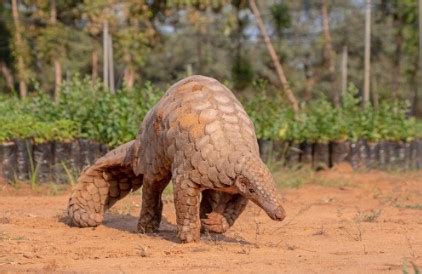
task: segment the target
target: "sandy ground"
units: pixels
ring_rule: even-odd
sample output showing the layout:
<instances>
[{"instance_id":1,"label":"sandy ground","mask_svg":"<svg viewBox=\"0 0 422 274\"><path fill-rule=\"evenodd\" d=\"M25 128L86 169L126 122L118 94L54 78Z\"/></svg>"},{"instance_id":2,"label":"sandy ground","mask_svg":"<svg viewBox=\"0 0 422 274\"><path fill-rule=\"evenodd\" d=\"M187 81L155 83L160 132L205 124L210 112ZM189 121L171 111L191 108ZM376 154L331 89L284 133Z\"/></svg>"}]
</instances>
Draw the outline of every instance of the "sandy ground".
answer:
<instances>
[{"instance_id":1,"label":"sandy ground","mask_svg":"<svg viewBox=\"0 0 422 274\"><path fill-rule=\"evenodd\" d=\"M175 214L170 195L166 198L163 222L159 233L151 235L142 235L135 233L140 201L139 194L134 194L121 201L107 214L105 223L101 227L82 229L68 226L63 216L69 192L51 191L51 187L44 187L35 192L21 186L19 190L0 184L0 272L32 271L39 272L126 272L163 273L171 272L218 273L281 273L369 273L388 272L401 273L405 264L412 274L412 262L422 269L422 172L398 174L388 174L380 172L356 173L338 170L318 173L309 184L296 189L281 189L288 218L280 223L272 221L255 205L250 204L235 225L225 235L203 235L200 243L188 244L178 244L175 232ZM331 184L319 184L328 180Z\"/></svg>"}]
</instances>

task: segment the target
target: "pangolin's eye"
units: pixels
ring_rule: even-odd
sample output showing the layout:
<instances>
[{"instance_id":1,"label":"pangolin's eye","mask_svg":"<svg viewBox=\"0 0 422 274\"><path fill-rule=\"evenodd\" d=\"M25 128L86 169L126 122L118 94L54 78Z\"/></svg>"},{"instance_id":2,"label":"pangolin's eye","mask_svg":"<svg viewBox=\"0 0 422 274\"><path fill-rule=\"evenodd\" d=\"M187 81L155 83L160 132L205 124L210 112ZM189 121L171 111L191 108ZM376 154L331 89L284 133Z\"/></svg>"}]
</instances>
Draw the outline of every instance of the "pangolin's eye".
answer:
<instances>
[{"instance_id":1,"label":"pangolin's eye","mask_svg":"<svg viewBox=\"0 0 422 274\"><path fill-rule=\"evenodd\" d=\"M255 190L251 188L249 190L250 193L255 193Z\"/></svg>"}]
</instances>

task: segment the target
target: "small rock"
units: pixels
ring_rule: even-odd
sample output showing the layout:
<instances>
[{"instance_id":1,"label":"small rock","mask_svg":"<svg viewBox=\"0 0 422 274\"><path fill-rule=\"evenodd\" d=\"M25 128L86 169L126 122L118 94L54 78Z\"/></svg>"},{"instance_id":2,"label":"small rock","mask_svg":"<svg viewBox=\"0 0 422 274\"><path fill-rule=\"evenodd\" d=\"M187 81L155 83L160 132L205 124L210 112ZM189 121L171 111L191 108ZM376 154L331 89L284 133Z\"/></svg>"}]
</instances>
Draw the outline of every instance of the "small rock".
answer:
<instances>
[{"instance_id":1,"label":"small rock","mask_svg":"<svg viewBox=\"0 0 422 274\"><path fill-rule=\"evenodd\" d=\"M146 257L148 256L147 252L147 248L142 246L139 246L138 250L140 251L138 252L141 257Z\"/></svg>"},{"instance_id":2,"label":"small rock","mask_svg":"<svg viewBox=\"0 0 422 274\"><path fill-rule=\"evenodd\" d=\"M1 217L0 220L0 224L6 224L10 223L10 219L6 217Z\"/></svg>"},{"instance_id":3,"label":"small rock","mask_svg":"<svg viewBox=\"0 0 422 274\"><path fill-rule=\"evenodd\" d=\"M33 254L29 252L25 252L27 253L23 253L23 257L28 258L29 259L34 257L34 254Z\"/></svg>"}]
</instances>

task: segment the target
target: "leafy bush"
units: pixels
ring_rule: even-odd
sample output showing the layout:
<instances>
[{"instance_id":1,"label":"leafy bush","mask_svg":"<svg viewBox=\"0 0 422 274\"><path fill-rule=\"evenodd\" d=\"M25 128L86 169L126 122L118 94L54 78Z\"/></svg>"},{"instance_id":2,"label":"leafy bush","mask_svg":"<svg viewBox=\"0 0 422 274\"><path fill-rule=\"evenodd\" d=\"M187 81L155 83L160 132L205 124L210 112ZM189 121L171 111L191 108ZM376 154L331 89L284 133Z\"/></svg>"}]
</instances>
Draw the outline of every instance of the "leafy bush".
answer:
<instances>
[{"instance_id":1,"label":"leafy bush","mask_svg":"<svg viewBox=\"0 0 422 274\"><path fill-rule=\"evenodd\" d=\"M36 96L29 97L24 100L19 100L15 98L0 98L0 143L17 138L33 138L37 143L49 140L66 141L78 138L83 138L93 140L113 146L123 143L135 138L140 123L147 112L161 97L162 92L154 88L148 83L141 89L127 89L119 90L115 96L100 84L94 86L88 78L82 79L75 77L69 82L64 83L59 101L55 104L46 92L38 91Z\"/></svg>"},{"instance_id":2,"label":"leafy bush","mask_svg":"<svg viewBox=\"0 0 422 274\"><path fill-rule=\"evenodd\" d=\"M266 82L259 81L254 83L254 86L256 90L256 94L253 98L248 100L244 99L243 105L244 105L246 111L249 115L254 124L257 138L269 140L270 139L277 139L279 130L282 126L282 122L285 120L283 116L285 113L282 111L283 107L283 103L281 99L277 97L275 98L270 98L266 93L266 89L267 87Z\"/></svg>"},{"instance_id":3,"label":"leafy bush","mask_svg":"<svg viewBox=\"0 0 422 274\"><path fill-rule=\"evenodd\" d=\"M375 142L380 140L409 141L417 136L415 119L407 117L409 105L403 102L393 101L382 101L377 109L371 106L362 109L358 91L353 85L349 87L348 91L342 98L342 105L338 108L332 105L327 98L323 97L303 105L300 113L295 115L291 108L276 100L268 98L265 93L265 86L260 85L258 89L257 95L245 105L255 125L258 138L269 139L278 139L296 142L317 142L326 143L330 141L341 141L350 140L355 141L361 138Z\"/></svg>"},{"instance_id":4,"label":"leafy bush","mask_svg":"<svg viewBox=\"0 0 422 274\"><path fill-rule=\"evenodd\" d=\"M59 101L55 104L47 93L40 91L24 100L11 97L0 97L0 142L21 138L33 138L36 143L48 141L68 141L78 138L88 139L114 146L134 139L138 131L140 123L148 112L162 95L161 91L156 89L149 83L140 88L118 90L114 96L100 84L93 85L89 79L82 79L76 77L63 85ZM279 97L268 97L266 82L255 82L256 95L248 100L244 100L244 105L255 125L257 137L261 139L276 139L297 142L322 142L351 140L355 141L361 138L371 141L387 140L400 141L408 141L422 135L422 123L419 122L419 131L415 119L407 117L408 104L395 101L382 101L377 109L371 106L363 110L357 89L353 86L349 87L348 91L342 98L342 106L337 108L330 103L325 97L303 104L301 112L295 115L291 108Z\"/></svg>"}]
</instances>

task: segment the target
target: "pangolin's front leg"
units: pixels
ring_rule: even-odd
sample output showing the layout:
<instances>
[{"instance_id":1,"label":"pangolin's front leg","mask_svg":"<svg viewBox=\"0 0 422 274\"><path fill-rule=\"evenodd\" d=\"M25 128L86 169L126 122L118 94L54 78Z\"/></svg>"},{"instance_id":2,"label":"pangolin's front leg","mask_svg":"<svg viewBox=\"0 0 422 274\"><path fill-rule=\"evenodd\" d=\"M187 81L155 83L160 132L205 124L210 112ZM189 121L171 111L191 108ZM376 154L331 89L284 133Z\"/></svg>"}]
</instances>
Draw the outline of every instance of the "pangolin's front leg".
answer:
<instances>
[{"instance_id":1,"label":"pangolin's front leg","mask_svg":"<svg viewBox=\"0 0 422 274\"><path fill-rule=\"evenodd\" d=\"M214 191L215 190L206 190L202 192L201 211L201 219L202 229L210 232L219 233L223 233L227 231L234 223L240 215L244 210L247 204L248 200L239 194L232 194Z\"/></svg>"},{"instance_id":2,"label":"pangolin's front leg","mask_svg":"<svg viewBox=\"0 0 422 274\"><path fill-rule=\"evenodd\" d=\"M158 179L151 176L144 176L144 182L142 192L142 205L140 217L138 224L138 231L141 233L147 233L154 232L158 230L160 225L163 207L163 204L161 196L163 191L169 182L169 178L162 179Z\"/></svg>"},{"instance_id":3,"label":"pangolin's front leg","mask_svg":"<svg viewBox=\"0 0 422 274\"><path fill-rule=\"evenodd\" d=\"M186 176L178 175L173 177L174 197L175 208L176 212L177 232L180 240L185 243L196 241L199 241L200 237L200 221L199 217L200 199L200 186L191 180Z\"/></svg>"}]
</instances>

